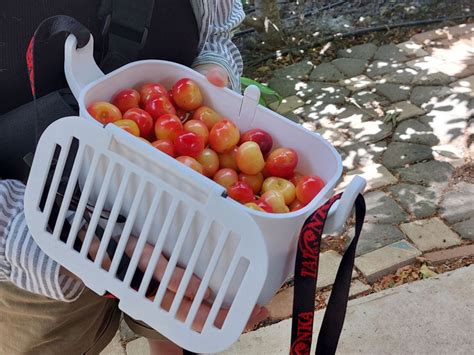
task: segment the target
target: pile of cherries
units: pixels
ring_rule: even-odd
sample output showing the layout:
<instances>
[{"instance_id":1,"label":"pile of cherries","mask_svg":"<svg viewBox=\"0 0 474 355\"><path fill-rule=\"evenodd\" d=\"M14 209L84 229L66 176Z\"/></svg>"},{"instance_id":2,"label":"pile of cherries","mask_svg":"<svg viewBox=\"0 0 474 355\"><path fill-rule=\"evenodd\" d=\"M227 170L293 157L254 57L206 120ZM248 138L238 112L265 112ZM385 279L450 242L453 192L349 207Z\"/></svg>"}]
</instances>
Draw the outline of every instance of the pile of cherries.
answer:
<instances>
[{"instance_id":1,"label":"pile of cherries","mask_svg":"<svg viewBox=\"0 0 474 355\"><path fill-rule=\"evenodd\" d=\"M203 97L199 86L191 79L185 78L176 82L169 91L161 83L147 83L136 89L128 87L117 92L110 102L101 101L93 103L87 107L89 114L103 124L113 123L152 146L225 187L230 197L250 208L260 211L274 213L283 213L298 210L310 202L324 186L324 182L319 176L302 174L295 171L298 161L298 154L294 149L286 147L273 148L273 140L270 134L261 129L251 129L241 134L238 127L230 120L225 118L208 106L203 105Z\"/></svg>"}]
</instances>

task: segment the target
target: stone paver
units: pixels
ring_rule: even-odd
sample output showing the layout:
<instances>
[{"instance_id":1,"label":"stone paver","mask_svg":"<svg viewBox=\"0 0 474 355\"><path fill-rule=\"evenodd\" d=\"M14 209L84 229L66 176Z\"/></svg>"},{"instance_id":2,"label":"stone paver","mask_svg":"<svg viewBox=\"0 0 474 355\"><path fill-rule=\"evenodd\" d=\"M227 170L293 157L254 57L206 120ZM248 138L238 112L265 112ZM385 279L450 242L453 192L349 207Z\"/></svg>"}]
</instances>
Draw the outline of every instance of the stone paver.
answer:
<instances>
[{"instance_id":1,"label":"stone paver","mask_svg":"<svg viewBox=\"0 0 474 355\"><path fill-rule=\"evenodd\" d=\"M420 121L430 126L434 134L439 138L439 144L447 144L464 146L463 138L467 128L467 122L473 112L469 107L468 101L462 96L455 94L439 100L428 107L424 106L430 111L426 115L419 118Z\"/></svg>"},{"instance_id":2,"label":"stone paver","mask_svg":"<svg viewBox=\"0 0 474 355\"><path fill-rule=\"evenodd\" d=\"M340 122L345 123L343 124L348 125L352 122L360 122L369 121L374 119L378 117L374 111L370 109L363 107L357 107L353 105L346 105L341 107L337 115L337 122L334 123L337 124Z\"/></svg>"},{"instance_id":3,"label":"stone paver","mask_svg":"<svg viewBox=\"0 0 474 355\"><path fill-rule=\"evenodd\" d=\"M336 82L344 78L346 76L338 70L333 64L329 63L323 63L315 67L315 68L311 73L309 79L314 81L331 82Z\"/></svg>"},{"instance_id":4,"label":"stone paver","mask_svg":"<svg viewBox=\"0 0 474 355\"><path fill-rule=\"evenodd\" d=\"M281 114L285 114L299 107L304 106L305 102L302 99L297 96L289 96L291 97L284 98L280 104L278 106L278 102L273 103L268 106Z\"/></svg>"},{"instance_id":5,"label":"stone paver","mask_svg":"<svg viewBox=\"0 0 474 355\"><path fill-rule=\"evenodd\" d=\"M407 184L402 183L388 188L388 189L404 208L411 213L417 218L424 218L429 217L435 214L441 195L440 189L435 187L429 186L427 187L419 185Z\"/></svg>"},{"instance_id":6,"label":"stone paver","mask_svg":"<svg viewBox=\"0 0 474 355\"><path fill-rule=\"evenodd\" d=\"M271 319L279 320L288 318L292 316L292 311L294 287L288 287L275 295L271 300L269 304L266 306L269 312L269 315Z\"/></svg>"},{"instance_id":7,"label":"stone paver","mask_svg":"<svg viewBox=\"0 0 474 355\"><path fill-rule=\"evenodd\" d=\"M344 96L350 93L345 88L333 83L319 82L302 82L304 81L285 79L276 77L271 79L268 86L275 90L284 97L292 96L295 95L301 98L307 98L318 94L335 95L340 95ZM344 100L339 99L342 103Z\"/></svg>"},{"instance_id":8,"label":"stone paver","mask_svg":"<svg viewBox=\"0 0 474 355\"><path fill-rule=\"evenodd\" d=\"M474 266L470 266L437 276L437 277L411 283L372 294L349 302L344 325L337 351L338 354L398 355L407 354L471 354L473 344L472 337L474 302L472 295L474 291ZM292 318L244 335L229 349L223 355L259 354L268 355L286 355L289 351L290 345ZM313 353L325 310L315 311L312 350Z\"/></svg>"},{"instance_id":9,"label":"stone paver","mask_svg":"<svg viewBox=\"0 0 474 355\"><path fill-rule=\"evenodd\" d=\"M388 145L387 149L383 155L383 163L386 167L390 168L394 168L403 167L410 164L434 158L430 146L410 143L393 142Z\"/></svg>"},{"instance_id":10,"label":"stone paver","mask_svg":"<svg viewBox=\"0 0 474 355\"><path fill-rule=\"evenodd\" d=\"M398 227L392 225L384 224L365 223L363 229L363 233L361 233L356 252L357 256L363 255L393 243L404 239L404 235ZM347 236L352 237L354 234L355 230L352 226L347 232Z\"/></svg>"},{"instance_id":11,"label":"stone paver","mask_svg":"<svg viewBox=\"0 0 474 355\"><path fill-rule=\"evenodd\" d=\"M367 60L358 59L352 58L339 58L332 61L331 63L337 67L337 69L349 77L357 76L361 74L365 71L367 64Z\"/></svg>"},{"instance_id":12,"label":"stone paver","mask_svg":"<svg viewBox=\"0 0 474 355\"><path fill-rule=\"evenodd\" d=\"M459 237L445 224L439 218L435 217L436 218L416 221L409 223L399 225L402 230L420 251L428 251L434 249L444 248L460 244L461 241Z\"/></svg>"},{"instance_id":13,"label":"stone paver","mask_svg":"<svg viewBox=\"0 0 474 355\"><path fill-rule=\"evenodd\" d=\"M403 67L402 63L393 62L381 61L375 61L368 65L366 72L369 77L373 79L380 76L395 72Z\"/></svg>"},{"instance_id":14,"label":"stone paver","mask_svg":"<svg viewBox=\"0 0 474 355\"><path fill-rule=\"evenodd\" d=\"M474 255L474 244L466 245L453 248L447 250L443 250L427 253L422 256L428 260L431 264L436 265L452 259L464 257L468 257Z\"/></svg>"},{"instance_id":15,"label":"stone paver","mask_svg":"<svg viewBox=\"0 0 474 355\"><path fill-rule=\"evenodd\" d=\"M336 276L337 272L342 256L335 251L331 250L320 254L319 269L317 284L317 289L324 288L333 284ZM357 276L357 272L353 271L352 276L353 278Z\"/></svg>"},{"instance_id":16,"label":"stone paver","mask_svg":"<svg viewBox=\"0 0 474 355\"><path fill-rule=\"evenodd\" d=\"M356 267L362 272L369 282L373 282L383 276L396 270L401 267L413 262L417 256L421 255L421 252L406 241L402 240L356 258L355 263Z\"/></svg>"},{"instance_id":17,"label":"stone paver","mask_svg":"<svg viewBox=\"0 0 474 355\"><path fill-rule=\"evenodd\" d=\"M384 106L382 105L388 104L388 102L386 98L375 93L375 89L373 89L369 91L367 90L362 90L355 93L353 95L351 98L353 100L360 106L369 107L373 105L373 103L375 103Z\"/></svg>"},{"instance_id":18,"label":"stone paver","mask_svg":"<svg viewBox=\"0 0 474 355\"><path fill-rule=\"evenodd\" d=\"M367 206L366 217L365 222L372 223L397 224L408 220L408 214L390 197L386 193L379 191L374 191L365 194L366 206Z\"/></svg>"},{"instance_id":19,"label":"stone paver","mask_svg":"<svg viewBox=\"0 0 474 355\"><path fill-rule=\"evenodd\" d=\"M314 66L311 61L307 60L302 60L300 62L274 71L273 76L284 78L297 78L301 79L309 75Z\"/></svg>"},{"instance_id":20,"label":"stone paver","mask_svg":"<svg viewBox=\"0 0 474 355\"><path fill-rule=\"evenodd\" d=\"M385 142L381 141L373 144L363 143L358 143L350 145L344 145L340 148L345 152L346 155L343 160L343 164L345 168L351 170L355 169L359 167L366 168L377 163L380 159L387 146ZM375 183L375 174L371 174L370 177ZM385 168L384 172L387 176L391 175ZM372 168L372 172L376 173L376 168ZM364 171L361 172L363 175Z\"/></svg>"},{"instance_id":21,"label":"stone paver","mask_svg":"<svg viewBox=\"0 0 474 355\"><path fill-rule=\"evenodd\" d=\"M315 85L311 82L304 82L299 79L287 78L275 77L269 80L268 86L276 91L283 97L287 97L296 95L303 98L309 96L313 94L315 90Z\"/></svg>"},{"instance_id":22,"label":"stone paver","mask_svg":"<svg viewBox=\"0 0 474 355\"><path fill-rule=\"evenodd\" d=\"M393 44L388 44L380 47L379 48L375 54L374 57L375 60L388 61L393 61L402 62L408 60L408 58L404 50L400 48Z\"/></svg>"},{"instance_id":23,"label":"stone paver","mask_svg":"<svg viewBox=\"0 0 474 355\"><path fill-rule=\"evenodd\" d=\"M364 295L368 294L372 290L370 286L364 283L359 280L353 280L350 287L349 294L349 298L352 298L357 296Z\"/></svg>"},{"instance_id":24,"label":"stone paver","mask_svg":"<svg viewBox=\"0 0 474 355\"><path fill-rule=\"evenodd\" d=\"M448 144L444 145L438 145L432 147L435 160L447 162L456 168L461 167L465 164L464 153L462 147L455 145L451 145Z\"/></svg>"},{"instance_id":25,"label":"stone paver","mask_svg":"<svg viewBox=\"0 0 474 355\"><path fill-rule=\"evenodd\" d=\"M423 144L423 145L434 146L438 144L439 140L434 134L431 127L417 120L413 119L409 119L402 122L398 125L392 137L393 141L408 143Z\"/></svg>"},{"instance_id":26,"label":"stone paver","mask_svg":"<svg viewBox=\"0 0 474 355\"><path fill-rule=\"evenodd\" d=\"M434 161L427 161L429 162L418 163L406 168L399 169L400 177L402 181L421 184L436 185L446 185L449 181L453 173L453 167L449 164L444 162Z\"/></svg>"},{"instance_id":27,"label":"stone paver","mask_svg":"<svg viewBox=\"0 0 474 355\"><path fill-rule=\"evenodd\" d=\"M300 117L293 112L288 112L284 114L284 118L285 117L294 122L299 124L303 124L304 122Z\"/></svg>"},{"instance_id":28,"label":"stone paver","mask_svg":"<svg viewBox=\"0 0 474 355\"><path fill-rule=\"evenodd\" d=\"M460 93L465 94L471 97L474 97L474 75L458 80L450 85L452 87L452 91L456 93Z\"/></svg>"},{"instance_id":29,"label":"stone paver","mask_svg":"<svg viewBox=\"0 0 474 355\"><path fill-rule=\"evenodd\" d=\"M399 68L392 72L383 76L382 78L378 80L378 82L383 83L387 83L406 84L404 85L410 84L415 77L418 73L419 72L411 68Z\"/></svg>"},{"instance_id":30,"label":"stone paver","mask_svg":"<svg viewBox=\"0 0 474 355\"><path fill-rule=\"evenodd\" d=\"M318 121L325 118L332 118L339 113L340 109L336 105L332 104L326 104L319 100L312 100L309 104L298 108L292 111L296 114L304 119L314 121Z\"/></svg>"},{"instance_id":31,"label":"stone paver","mask_svg":"<svg viewBox=\"0 0 474 355\"><path fill-rule=\"evenodd\" d=\"M266 307L268 310L270 319L275 320L280 320L290 318L292 314L293 301L294 295L294 287L290 286L275 295L270 302ZM349 298L351 298L365 294L367 294L372 290L370 286L360 281L361 280L354 279L351 283L349 294Z\"/></svg>"},{"instance_id":32,"label":"stone paver","mask_svg":"<svg viewBox=\"0 0 474 355\"><path fill-rule=\"evenodd\" d=\"M465 239L474 240L474 218L469 219L455 224L451 227L461 236L461 238Z\"/></svg>"},{"instance_id":33,"label":"stone paver","mask_svg":"<svg viewBox=\"0 0 474 355\"><path fill-rule=\"evenodd\" d=\"M384 96L391 102L397 102L407 100L410 96L410 90L411 90L410 86L398 84L390 83L383 83L381 84L377 84L375 88L376 88L376 92Z\"/></svg>"},{"instance_id":34,"label":"stone paver","mask_svg":"<svg viewBox=\"0 0 474 355\"><path fill-rule=\"evenodd\" d=\"M367 89L373 87L376 83L365 75L359 75L348 79L344 79L339 81L339 84L344 86L352 92L355 92L361 90Z\"/></svg>"},{"instance_id":35,"label":"stone paver","mask_svg":"<svg viewBox=\"0 0 474 355\"><path fill-rule=\"evenodd\" d=\"M456 37L464 35L469 36L474 34L474 24L462 24L456 26L439 28L434 30L428 31L414 35L411 39L413 41L420 44L429 44L429 42L438 39L449 38Z\"/></svg>"},{"instance_id":36,"label":"stone paver","mask_svg":"<svg viewBox=\"0 0 474 355\"><path fill-rule=\"evenodd\" d=\"M452 190L445 194L440 206L440 215L449 223L453 223L462 221L474 217L474 210L473 206L474 196L474 184L470 184L465 182L460 182L452 187Z\"/></svg>"},{"instance_id":37,"label":"stone paver","mask_svg":"<svg viewBox=\"0 0 474 355\"><path fill-rule=\"evenodd\" d=\"M282 97L286 97L296 95L296 94L301 86L306 85L306 83L298 79L290 78L273 77L269 80L268 85L270 88L278 92Z\"/></svg>"},{"instance_id":38,"label":"stone paver","mask_svg":"<svg viewBox=\"0 0 474 355\"><path fill-rule=\"evenodd\" d=\"M429 73L426 71L422 71L415 76L411 84L416 86L421 85L433 86L442 85L447 85L453 81L453 78L441 72Z\"/></svg>"},{"instance_id":39,"label":"stone paver","mask_svg":"<svg viewBox=\"0 0 474 355\"><path fill-rule=\"evenodd\" d=\"M420 34L403 43L378 46L370 43L339 50L337 59L314 67L306 60L279 71L270 82L271 87L280 89L291 104L282 107L285 114L311 131L318 132L337 148L342 157L345 174L342 181L337 187L337 191L343 190L355 175L362 175L367 181L366 193L367 209L366 225L357 250L358 259L375 254L386 266L373 266L375 271L365 271L373 280L384 273L379 271L409 262L422 251L456 245L462 239L473 240L474 216L472 184L458 183L454 186L449 185L455 168L462 167L474 153L474 144L468 149L470 128L474 107L474 24L440 29L427 34ZM400 227L400 223L407 234L411 234L418 249L410 245ZM421 231L429 234L420 238L413 236L418 226L417 222L422 224ZM394 257L401 249L409 254ZM393 256L386 257L378 253L383 251Z\"/></svg>"},{"instance_id":40,"label":"stone paver","mask_svg":"<svg viewBox=\"0 0 474 355\"><path fill-rule=\"evenodd\" d=\"M374 143L382 140L388 137L392 134L392 125L379 120L374 121L360 122L356 121L349 124L349 130L353 137L355 142Z\"/></svg>"},{"instance_id":41,"label":"stone paver","mask_svg":"<svg viewBox=\"0 0 474 355\"><path fill-rule=\"evenodd\" d=\"M437 102L441 98L448 96L452 91L449 87L441 86L418 86L414 87L410 97L410 101L416 105L423 106L421 105L427 104L433 101Z\"/></svg>"},{"instance_id":42,"label":"stone paver","mask_svg":"<svg viewBox=\"0 0 474 355\"><path fill-rule=\"evenodd\" d=\"M388 108L387 113L392 114L397 114L396 118L397 122L401 122L407 119L419 116L425 114L424 110L413 104L407 101L403 101L394 104Z\"/></svg>"},{"instance_id":43,"label":"stone paver","mask_svg":"<svg viewBox=\"0 0 474 355\"><path fill-rule=\"evenodd\" d=\"M349 90L343 87L334 84L320 83L312 83L313 89L312 87L310 102L322 103L327 104L341 104L345 102L346 98L349 94ZM310 95L307 95L308 98Z\"/></svg>"},{"instance_id":44,"label":"stone paver","mask_svg":"<svg viewBox=\"0 0 474 355\"><path fill-rule=\"evenodd\" d=\"M347 137L343 134L342 134L340 130L336 129L326 128L321 128L314 131L318 133L332 144L337 147L341 146L347 139Z\"/></svg>"},{"instance_id":45,"label":"stone paver","mask_svg":"<svg viewBox=\"0 0 474 355\"><path fill-rule=\"evenodd\" d=\"M383 165L377 164L373 164L367 166L360 169L351 171L346 174L342 182L338 187L338 189L344 189L350 182L355 175L358 175L366 179L367 183L366 191L377 189L388 185L395 184L397 180Z\"/></svg>"},{"instance_id":46,"label":"stone paver","mask_svg":"<svg viewBox=\"0 0 474 355\"><path fill-rule=\"evenodd\" d=\"M397 47L403 50L407 56L412 57L422 57L428 55L429 53L423 50L423 46L419 44L414 41L410 40L399 44L397 44Z\"/></svg>"},{"instance_id":47,"label":"stone paver","mask_svg":"<svg viewBox=\"0 0 474 355\"><path fill-rule=\"evenodd\" d=\"M377 46L371 43L366 43L368 44L357 45L347 49L339 50L337 54L338 54L339 57L350 58L364 59L367 60L372 58L376 52L377 50Z\"/></svg>"}]
</instances>

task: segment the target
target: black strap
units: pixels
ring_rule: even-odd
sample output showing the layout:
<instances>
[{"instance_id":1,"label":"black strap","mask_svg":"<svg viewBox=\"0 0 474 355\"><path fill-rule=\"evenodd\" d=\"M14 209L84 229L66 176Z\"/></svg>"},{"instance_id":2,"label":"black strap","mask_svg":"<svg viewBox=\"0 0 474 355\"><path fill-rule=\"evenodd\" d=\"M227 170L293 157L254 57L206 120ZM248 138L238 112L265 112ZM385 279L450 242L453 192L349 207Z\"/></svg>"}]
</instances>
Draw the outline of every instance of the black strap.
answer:
<instances>
[{"instance_id":1,"label":"black strap","mask_svg":"<svg viewBox=\"0 0 474 355\"><path fill-rule=\"evenodd\" d=\"M130 62L137 60L140 52L143 48L146 42L152 18L155 0L103 0L99 12L99 17L104 19L104 26L102 34L104 46L101 67L105 72L109 72Z\"/></svg>"},{"instance_id":2,"label":"black strap","mask_svg":"<svg viewBox=\"0 0 474 355\"><path fill-rule=\"evenodd\" d=\"M295 266L292 329L290 354L299 355L310 354L313 329L314 305L319 262L320 244L325 222L330 208L343 194L338 194L312 214L305 222L300 234ZM355 202L356 217L355 234L341 261L321 327L316 348L316 354L335 354L345 316L357 243L361 232L365 216L365 202L363 196L359 195Z\"/></svg>"},{"instance_id":3,"label":"black strap","mask_svg":"<svg viewBox=\"0 0 474 355\"><path fill-rule=\"evenodd\" d=\"M35 80L35 64L36 60L35 55L35 47L48 41L52 37L61 33L74 34L77 40L77 48L82 48L90 41L90 31L78 21L71 17L63 15L58 15L47 18L41 22L35 31L30 41L27 49L26 58L31 90L33 95L35 111L35 117L33 117L35 130L35 136L34 147L36 147L41 133L39 128L40 114L36 100L38 91L38 84ZM24 158L25 163L30 167L33 159L33 152L29 152Z\"/></svg>"}]
</instances>

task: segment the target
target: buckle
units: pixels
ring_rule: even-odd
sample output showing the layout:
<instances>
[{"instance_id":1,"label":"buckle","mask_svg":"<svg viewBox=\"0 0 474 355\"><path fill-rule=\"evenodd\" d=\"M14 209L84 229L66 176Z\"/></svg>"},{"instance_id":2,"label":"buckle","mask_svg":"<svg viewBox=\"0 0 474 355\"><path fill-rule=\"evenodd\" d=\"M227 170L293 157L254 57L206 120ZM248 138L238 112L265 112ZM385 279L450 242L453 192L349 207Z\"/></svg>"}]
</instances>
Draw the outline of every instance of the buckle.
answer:
<instances>
[{"instance_id":1,"label":"buckle","mask_svg":"<svg viewBox=\"0 0 474 355\"><path fill-rule=\"evenodd\" d=\"M114 21L110 13L105 19L104 26L102 30L102 36L104 37L110 33L128 40L134 42L138 44L139 49L142 49L145 45L147 40L148 34L148 28L145 26L142 32L136 30L125 26Z\"/></svg>"}]
</instances>

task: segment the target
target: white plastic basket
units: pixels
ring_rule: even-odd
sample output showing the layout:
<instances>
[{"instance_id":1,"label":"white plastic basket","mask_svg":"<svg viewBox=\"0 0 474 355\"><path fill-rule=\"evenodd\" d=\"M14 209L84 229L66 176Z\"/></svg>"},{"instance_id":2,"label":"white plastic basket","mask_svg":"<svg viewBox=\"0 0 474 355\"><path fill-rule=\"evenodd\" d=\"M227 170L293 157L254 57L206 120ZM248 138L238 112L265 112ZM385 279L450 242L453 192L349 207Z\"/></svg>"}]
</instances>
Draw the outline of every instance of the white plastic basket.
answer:
<instances>
[{"instance_id":1,"label":"white plastic basket","mask_svg":"<svg viewBox=\"0 0 474 355\"><path fill-rule=\"evenodd\" d=\"M70 88L79 102L81 118L70 117L55 121L43 134L38 145L25 195L25 213L28 225L36 241L44 251L82 279L87 286L100 295L108 291L120 298L119 307L127 314L146 323L182 347L195 352L207 353L220 351L230 346L241 333L255 304L266 305L294 269L298 233L305 219L331 196L342 172L341 159L335 149L319 135L310 132L281 116L259 105L259 90L250 86L242 96L230 90L214 87L200 74L186 67L165 61L149 60L134 62L105 75L98 68L92 57L93 39L83 48L76 50L76 38L71 34L65 44L65 72ZM285 214L271 214L252 210L224 196L224 188L113 125L103 127L88 114L86 107L94 101L109 100L118 89L156 80L168 87L184 76L199 83L206 104L233 121L244 131L254 127L264 129L272 135L275 146L288 146L300 153L297 171L320 175L326 183L322 191L302 210ZM80 226L81 213L76 213L69 238L64 243L59 237L72 195L77 180L82 190L77 212L82 212L88 202L96 206L81 251L73 250L74 236ZM365 187L365 180L356 176L345 190L342 198L331 210L325 229L325 233L339 230L351 212L355 198ZM48 232L47 224L66 160L72 154L75 161L53 233ZM204 280L185 323L176 319L176 313L192 273ZM138 291L129 286L144 242L155 244L155 251ZM187 269L169 313L161 307L161 300L176 264ZM144 297L148 283L161 251L170 261L154 301ZM211 312L202 331L198 333L191 328L192 322L207 286L215 296ZM121 254L130 235L139 236L139 242L123 281L115 276ZM88 245L99 222L106 229L95 263L87 258ZM102 269L101 264L109 238L119 233L120 237L116 255L109 270ZM124 226L98 220L103 208L111 212L110 222L120 213L128 218ZM213 323L220 306L230 307L224 325L219 329ZM54 155L59 160L50 187L44 185ZM77 154L70 153L72 144L78 147Z\"/></svg>"}]
</instances>

